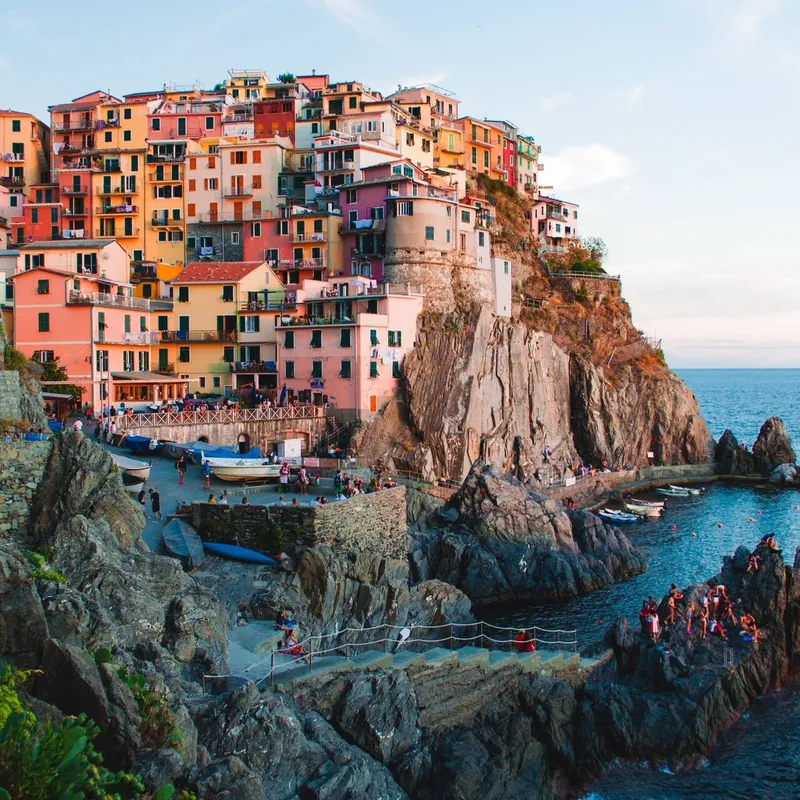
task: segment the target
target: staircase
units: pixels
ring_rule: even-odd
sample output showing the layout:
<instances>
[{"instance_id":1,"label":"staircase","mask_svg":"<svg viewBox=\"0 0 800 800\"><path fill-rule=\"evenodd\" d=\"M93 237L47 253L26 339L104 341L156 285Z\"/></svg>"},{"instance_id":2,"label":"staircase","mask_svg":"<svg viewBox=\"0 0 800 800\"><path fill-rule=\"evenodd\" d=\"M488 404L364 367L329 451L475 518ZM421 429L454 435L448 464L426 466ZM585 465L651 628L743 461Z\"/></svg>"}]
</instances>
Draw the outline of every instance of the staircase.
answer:
<instances>
[{"instance_id":1,"label":"staircase","mask_svg":"<svg viewBox=\"0 0 800 800\"><path fill-rule=\"evenodd\" d=\"M319 447L323 452L327 453L330 448L339 444L342 439L344 434L349 430L349 423L339 423L334 416L326 416L326 429L320 440Z\"/></svg>"}]
</instances>

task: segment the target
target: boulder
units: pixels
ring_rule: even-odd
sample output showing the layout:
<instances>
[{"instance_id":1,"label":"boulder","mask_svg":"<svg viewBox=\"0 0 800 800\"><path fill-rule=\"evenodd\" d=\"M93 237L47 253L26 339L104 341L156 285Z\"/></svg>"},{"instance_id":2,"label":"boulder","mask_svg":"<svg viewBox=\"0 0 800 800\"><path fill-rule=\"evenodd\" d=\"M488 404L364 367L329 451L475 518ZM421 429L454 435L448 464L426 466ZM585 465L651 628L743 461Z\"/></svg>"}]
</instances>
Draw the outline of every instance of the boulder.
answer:
<instances>
[{"instance_id":1,"label":"boulder","mask_svg":"<svg viewBox=\"0 0 800 800\"><path fill-rule=\"evenodd\" d=\"M753 454L757 471L766 476L770 475L778 466L786 464L796 464L796 458L795 453L791 446L791 439L780 417L770 417L765 421L753 446Z\"/></svg>"},{"instance_id":2,"label":"boulder","mask_svg":"<svg viewBox=\"0 0 800 800\"><path fill-rule=\"evenodd\" d=\"M716 445L714 452L714 461L719 465L722 474L739 475L752 475L755 471L755 460L753 454L746 449L745 445L740 444L732 432L726 429Z\"/></svg>"},{"instance_id":3,"label":"boulder","mask_svg":"<svg viewBox=\"0 0 800 800\"><path fill-rule=\"evenodd\" d=\"M787 463L777 467L770 473L769 478L770 482L782 485L793 485L800 481L800 474L797 469L796 465Z\"/></svg>"}]
</instances>

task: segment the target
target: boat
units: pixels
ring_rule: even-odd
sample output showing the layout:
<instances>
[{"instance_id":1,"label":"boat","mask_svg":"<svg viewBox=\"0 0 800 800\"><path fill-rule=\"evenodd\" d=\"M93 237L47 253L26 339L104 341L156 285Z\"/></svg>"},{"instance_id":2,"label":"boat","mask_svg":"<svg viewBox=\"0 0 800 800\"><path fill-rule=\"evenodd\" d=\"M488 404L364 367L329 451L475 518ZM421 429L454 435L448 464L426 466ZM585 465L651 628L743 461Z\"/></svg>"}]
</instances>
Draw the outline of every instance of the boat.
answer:
<instances>
[{"instance_id":1,"label":"boat","mask_svg":"<svg viewBox=\"0 0 800 800\"><path fill-rule=\"evenodd\" d=\"M132 494L137 495L145 488L145 482L140 480L134 480L130 482L123 481L123 484L126 490Z\"/></svg>"},{"instance_id":2,"label":"boat","mask_svg":"<svg viewBox=\"0 0 800 800\"><path fill-rule=\"evenodd\" d=\"M664 508L656 506L642 506L630 503L625 503L624 506L627 512L638 516L655 517L661 517Z\"/></svg>"},{"instance_id":3,"label":"boat","mask_svg":"<svg viewBox=\"0 0 800 800\"><path fill-rule=\"evenodd\" d=\"M189 443L163 442L163 453L168 456L176 458L182 455L193 463L201 464L204 459L210 457L236 459L248 458L253 460L262 458L261 451L256 447L251 448L247 453L242 454L235 448L223 448L207 442L198 440Z\"/></svg>"},{"instance_id":4,"label":"boat","mask_svg":"<svg viewBox=\"0 0 800 800\"><path fill-rule=\"evenodd\" d=\"M634 523L639 521L640 517L634 514L627 513L610 509L601 509L596 513L601 519L607 522L618 523Z\"/></svg>"},{"instance_id":5,"label":"boat","mask_svg":"<svg viewBox=\"0 0 800 800\"><path fill-rule=\"evenodd\" d=\"M239 546L215 542L203 542L203 547L208 553L230 559L247 563L267 565L273 565L277 563L275 559L253 550Z\"/></svg>"},{"instance_id":6,"label":"boat","mask_svg":"<svg viewBox=\"0 0 800 800\"><path fill-rule=\"evenodd\" d=\"M271 463L265 459L206 458L203 462L209 464L212 474L217 478L224 481L259 480L279 477L281 465Z\"/></svg>"},{"instance_id":7,"label":"boat","mask_svg":"<svg viewBox=\"0 0 800 800\"><path fill-rule=\"evenodd\" d=\"M122 456L117 454L111 453L111 457L118 468L128 475L146 481L150 478L151 463L136 460Z\"/></svg>"},{"instance_id":8,"label":"boat","mask_svg":"<svg viewBox=\"0 0 800 800\"><path fill-rule=\"evenodd\" d=\"M702 489L696 489L692 488L673 485L669 485L668 489L669 488L678 491L682 492L689 495L696 496L701 494Z\"/></svg>"},{"instance_id":9,"label":"boat","mask_svg":"<svg viewBox=\"0 0 800 800\"><path fill-rule=\"evenodd\" d=\"M198 535L190 525L179 519L172 519L165 526L163 532L163 540L165 547L169 554L178 559L187 571L197 566L203 561L204 555L203 544Z\"/></svg>"},{"instance_id":10,"label":"boat","mask_svg":"<svg viewBox=\"0 0 800 800\"><path fill-rule=\"evenodd\" d=\"M688 492L681 490L677 490L670 487L666 488L660 487L656 489L656 493L664 496L676 498L687 498L691 496Z\"/></svg>"},{"instance_id":11,"label":"boat","mask_svg":"<svg viewBox=\"0 0 800 800\"><path fill-rule=\"evenodd\" d=\"M646 507L650 507L665 508L665 501L647 501L637 498L630 498L626 501L634 505Z\"/></svg>"},{"instance_id":12,"label":"boat","mask_svg":"<svg viewBox=\"0 0 800 800\"><path fill-rule=\"evenodd\" d=\"M125 446L134 453L151 453L149 454L158 453L161 449L162 443L149 437L127 434L125 441Z\"/></svg>"}]
</instances>

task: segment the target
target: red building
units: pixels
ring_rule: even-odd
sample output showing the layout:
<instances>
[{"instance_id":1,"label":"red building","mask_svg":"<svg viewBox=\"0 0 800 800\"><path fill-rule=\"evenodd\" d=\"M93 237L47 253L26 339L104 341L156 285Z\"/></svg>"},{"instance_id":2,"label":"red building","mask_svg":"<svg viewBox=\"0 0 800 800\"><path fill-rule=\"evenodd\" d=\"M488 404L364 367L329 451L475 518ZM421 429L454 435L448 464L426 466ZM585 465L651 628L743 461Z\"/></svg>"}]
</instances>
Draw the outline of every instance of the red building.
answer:
<instances>
[{"instance_id":1,"label":"red building","mask_svg":"<svg viewBox=\"0 0 800 800\"><path fill-rule=\"evenodd\" d=\"M62 217L64 210L61 204L58 185L52 184L41 184L32 186L24 203L22 216L11 218L11 241L19 245L35 242L62 239Z\"/></svg>"}]
</instances>

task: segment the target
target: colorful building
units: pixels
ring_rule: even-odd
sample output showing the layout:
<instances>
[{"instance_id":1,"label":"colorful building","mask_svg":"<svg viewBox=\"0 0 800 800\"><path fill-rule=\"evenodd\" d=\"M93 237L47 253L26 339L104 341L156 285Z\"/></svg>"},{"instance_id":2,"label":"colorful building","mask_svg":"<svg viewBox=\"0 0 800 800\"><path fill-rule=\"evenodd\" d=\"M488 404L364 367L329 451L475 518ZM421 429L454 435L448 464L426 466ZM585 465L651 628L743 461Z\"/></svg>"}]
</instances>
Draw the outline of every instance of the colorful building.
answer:
<instances>
[{"instance_id":1,"label":"colorful building","mask_svg":"<svg viewBox=\"0 0 800 800\"><path fill-rule=\"evenodd\" d=\"M143 402L164 399L159 388L171 380L149 381L160 339L151 322L155 313L170 314L173 304L135 298L129 278L129 258L123 247L112 239L67 240L32 243L21 247L14 279L14 324L17 348L28 357L47 362L57 355L68 372L70 382L84 387L83 401L96 409L109 400L117 401L113 388L113 373L138 373L136 397L129 395L129 399Z\"/></svg>"},{"instance_id":2,"label":"colorful building","mask_svg":"<svg viewBox=\"0 0 800 800\"><path fill-rule=\"evenodd\" d=\"M0 109L0 187L21 191L30 186L50 181L50 129L45 123L28 113Z\"/></svg>"},{"instance_id":3,"label":"colorful building","mask_svg":"<svg viewBox=\"0 0 800 800\"><path fill-rule=\"evenodd\" d=\"M401 375L403 358L415 345L418 316L423 308L423 293L411 287L377 283L367 279L352 278L347 280L325 282L305 281L296 296L299 315L279 317L278 332L279 385L286 385L289 397L302 403L329 404L337 417L345 421L368 419L380 410L396 393Z\"/></svg>"},{"instance_id":4,"label":"colorful building","mask_svg":"<svg viewBox=\"0 0 800 800\"><path fill-rule=\"evenodd\" d=\"M258 308L259 299L268 296L275 302L281 303L283 287L274 271L262 260L251 262L195 262L188 265L171 283L175 310L172 329L159 331L161 343L173 345L176 353L175 365L178 372L189 375L197 391L220 394L237 386L236 378L242 364L246 365L246 375L256 374L257 386L274 389L276 378L275 355L275 313L265 301L265 309Z\"/></svg>"},{"instance_id":5,"label":"colorful building","mask_svg":"<svg viewBox=\"0 0 800 800\"><path fill-rule=\"evenodd\" d=\"M553 198L540 195L534 204L532 215L532 229L538 240L540 253L548 252L559 253L580 245L580 240L578 232L578 205Z\"/></svg>"},{"instance_id":6,"label":"colorful building","mask_svg":"<svg viewBox=\"0 0 800 800\"><path fill-rule=\"evenodd\" d=\"M488 124L471 117L463 117L459 121L463 129L466 153L465 166L467 171L474 174L479 173L491 175L493 170L493 162L492 158L493 150L496 145L494 129Z\"/></svg>"},{"instance_id":7,"label":"colorful building","mask_svg":"<svg viewBox=\"0 0 800 800\"><path fill-rule=\"evenodd\" d=\"M56 240L62 238L62 221L65 211L62 207L59 196L59 188L57 184L42 184L30 186L27 196L20 195L25 201L22 207L22 214L11 219L11 240L18 245L39 241Z\"/></svg>"},{"instance_id":8,"label":"colorful building","mask_svg":"<svg viewBox=\"0 0 800 800\"><path fill-rule=\"evenodd\" d=\"M532 137L519 134L517 144L516 179L516 187L519 194L536 199L538 192L538 172L541 168L538 159L542 148L537 145Z\"/></svg>"},{"instance_id":9,"label":"colorful building","mask_svg":"<svg viewBox=\"0 0 800 800\"><path fill-rule=\"evenodd\" d=\"M265 96L265 87L270 83L270 79L266 72L259 70L243 70L231 69L228 73L228 77L223 84L225 92L234 104L254 104Z\"/></svg>"},{"instance_id":10,"label":"colorful building","mask_svg":"<svg viewBox=\"0 0 800 800\"><path fill-rule=\"evenodd\" d=\"M506 184L512 188L516 188L517 183L516 176L518 129L515 125L505 120L485 120L502 133L502 152L499 164L495 155L495 161L497 166L501 168L502 178Z\"/></svg>"}]
</instances>

